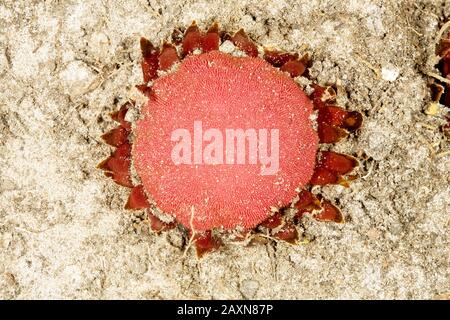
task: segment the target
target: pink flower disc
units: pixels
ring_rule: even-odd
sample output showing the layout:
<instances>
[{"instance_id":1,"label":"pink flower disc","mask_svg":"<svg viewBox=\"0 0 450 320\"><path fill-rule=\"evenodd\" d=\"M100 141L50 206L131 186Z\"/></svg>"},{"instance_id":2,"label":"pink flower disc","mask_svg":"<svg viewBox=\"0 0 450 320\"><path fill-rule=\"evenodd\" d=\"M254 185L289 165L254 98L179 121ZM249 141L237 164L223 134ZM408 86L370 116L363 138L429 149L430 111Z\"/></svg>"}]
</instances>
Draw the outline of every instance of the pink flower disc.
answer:
<instances>
[{"instance_id":1,"label":"pink flower disc","mask_svg":"<svg viewBox=\"0 0 450 320\"><path fill-rule=\"evenodd\" d=\"M216 51L196 55L190 55L182 62L177 71L156 79L153 85L154 95L141 112L141 118L137 123L133 155L135 168L149 197L160 208L188 228L194 227L197 231L210 230L214 228L233 229L240 226L246 229L252 229L271 215L271 207L288 206L296 195L296 188L305 186L312 176L318 144L318 138L310 119L313 109L311 101L295 82L289 76L259 58L245 57L236 57ZM234 138L240 134L244 139Z\"/></svg>"}]
</instances>

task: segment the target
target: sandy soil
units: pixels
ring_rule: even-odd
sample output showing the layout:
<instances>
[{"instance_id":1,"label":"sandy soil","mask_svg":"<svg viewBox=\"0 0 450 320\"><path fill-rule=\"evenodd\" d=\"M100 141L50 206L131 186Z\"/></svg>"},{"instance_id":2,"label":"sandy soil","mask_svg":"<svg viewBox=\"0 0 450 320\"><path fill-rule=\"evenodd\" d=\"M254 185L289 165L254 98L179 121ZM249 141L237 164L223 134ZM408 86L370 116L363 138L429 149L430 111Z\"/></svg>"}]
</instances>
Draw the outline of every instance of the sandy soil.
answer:
<instances>
[{"instance_id":1,"label":"sandy soil","mask_svg":"<svg viewBox=\"0 0 450 320\"><path fill-rule=\"evenodd\" d=\"M449 270L450 156L443 154L450 146L437 128L442 123L438 116L426 116L423 111L430 99L424 72L432 68L428 58L434 55L434 37L450 12L450 1L329 0L277 1L242 0L238 1L115 1L104 0L40 2L2 0L0 7L0 299L42 298L201 298L281 298L372 298L425 299L450 297ZM305 221L306 234L314 242L296 247L280 243L249 247L232 246L198 261L192 251L183 258L179 233L175 230L161 236L151 233L139 217L122 209L127 192L104 177L94 166L111 150L98 137L113 126L107 114L137 94L133 86L140 82L138 38L144 35L157 43L168 37L173 27L189 25L194 18L203 27L216 20L228 31L244 27L258 43L293 50L308 50L313 54L312 78L321 84L338 83L340 104L365 113L365 122L360 134L336 146L335 150L363 155L361 178L349 187L326 187L323 192L327 197L338 200L349 221L344 225L318 223L309 219Z\"/></svg>"}]
</instances>

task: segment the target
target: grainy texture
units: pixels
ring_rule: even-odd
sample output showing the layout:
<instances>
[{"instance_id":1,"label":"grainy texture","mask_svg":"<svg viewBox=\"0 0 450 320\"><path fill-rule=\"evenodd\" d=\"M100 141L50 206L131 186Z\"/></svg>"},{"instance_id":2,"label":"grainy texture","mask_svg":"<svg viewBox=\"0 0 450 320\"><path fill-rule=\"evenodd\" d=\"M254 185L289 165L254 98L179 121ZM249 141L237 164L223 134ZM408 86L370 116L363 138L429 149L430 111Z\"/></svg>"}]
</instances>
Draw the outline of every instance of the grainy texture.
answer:
<instances>
[{"instance_id":1,"label":"grainy texture","mask_svg":"<svg viewBox=\"0 0 450 320\"><path fill-rule=\"evenodd\" d=\"M7 0L0 5L0 297L8 299L39 298L340 298L444 298L450 291L449 221L450 205L449 169L450 157L438 155L450 147L437 129L440 120L422 113L430 98L424 71L432 68L427 59L434 54L433 40L450 11L449 1L316 0L294 1L155 1L80 1L36 2ZM361 170L362 177L348 188L326 187L323 193L330 198L337 198L349 221L342 226L305 220L306 234L315 240L307 245L294 247L281 243L243 248L235 245L197 261L192 251L183 257L179 233L175 230L160 236L150 233L139 217L123 210L127 192L102 176L95 166L110 150L98 137L113 126L107 114L137 95L133 86L141 81L138 40L143 35L157 43L168 37L173 27L189 25L194 18L203 27L217 20L223 29L232 30L244 27L252 38L264 45L299 51L308 50L314 58L311 75L316 82L339 84L339 104L363 112L366 116L360 135L339 144L334 150L367 155Z\"/></svg>"}]
</instances>

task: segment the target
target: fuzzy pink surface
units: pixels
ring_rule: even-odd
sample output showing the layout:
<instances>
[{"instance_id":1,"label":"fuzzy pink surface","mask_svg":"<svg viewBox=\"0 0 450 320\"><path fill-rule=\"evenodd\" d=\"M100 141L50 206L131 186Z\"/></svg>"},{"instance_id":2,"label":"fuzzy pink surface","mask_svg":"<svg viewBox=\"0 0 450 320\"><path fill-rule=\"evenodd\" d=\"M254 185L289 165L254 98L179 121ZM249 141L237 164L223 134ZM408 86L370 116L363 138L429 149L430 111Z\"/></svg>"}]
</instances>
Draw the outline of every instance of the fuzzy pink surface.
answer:
<instances>
[{"instance_id":1,"label":"fuzzy pink surface","mask_svg":"<svg viewBox=\"0 0 450 320\"><path fill-rule=\"evenodd\" d=\"M311 124L312 102L292 79L260 58L235 57L216 51L208 53L189 56L182 63L177 71L157 79L153 86L155 97L141 110L141 119L137 122L136 139L133 150L134 165L147 193L160 209L172 215L187 228L193 227L198 231L216 228L233 229L239 226L249 230L262 222L271 214L271 207L280 207L288 205L296 195L295 189L308 183L313 171L318 144L318 137ZM171 157L172 150L176 142L170 140L173 130L186 128L193 134L194 121L202 121L203 131L214 127L224 133L226 129L279 129L279 170L274 175L261 175L261 164L219 164L215 165L197 164L174 164ZM203 142L203 148L209 143Z\"/></svg>"}]
</instances>

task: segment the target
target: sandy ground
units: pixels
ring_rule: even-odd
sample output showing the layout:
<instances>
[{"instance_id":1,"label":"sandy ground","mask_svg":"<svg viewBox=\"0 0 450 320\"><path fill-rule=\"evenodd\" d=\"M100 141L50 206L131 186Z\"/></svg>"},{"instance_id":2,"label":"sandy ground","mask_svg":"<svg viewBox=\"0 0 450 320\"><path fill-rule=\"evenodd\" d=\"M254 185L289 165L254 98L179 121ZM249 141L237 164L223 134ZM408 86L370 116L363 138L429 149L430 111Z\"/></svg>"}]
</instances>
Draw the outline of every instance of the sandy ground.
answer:
<instances>
[{"instance_id":1,"label":"sandy ground","mask_svg":"<svg viewBox=\"0 0 450 320\"><path fill-rule=\"evenodd\" d=\"M450 12L450 1L318 0L290 1L184 1L180 0L118 1L17 1L1 0L0 8L0 297L6 299L45 298L148 298L152 299L189 298L271 298L275 299L328 298L428 299L450 297L449 270L450 156L443 154L450 146L438 129L440 118L424 115L423 110L430 100L424 70L432 70L427 58L434 54L433 39ZM113 126L107 114L135 95L134 85L141 82L138 41L144 35L157 43L168 37L173 27L189 25L194 18L203 27L217 20L223 28L234 31L243 26L258 43L293 50L308 50L313 54L312 78L321 84L336 83L340 84L339 101L343 106L364 112L365 124L359 135L339 144L334 150L363 155L361 178L349 187L324 187L324 195L338 201L349 221L344 225L318 223L308 218L305 222L306 235L314 242L296 247L281 243L249 247L233 246L198 261L192 251L183 258L179 233L175 230L158 237L138 217L122 209L127 194L94 167L110 150L98 137Z\"/></svg>"}]
</instances>

